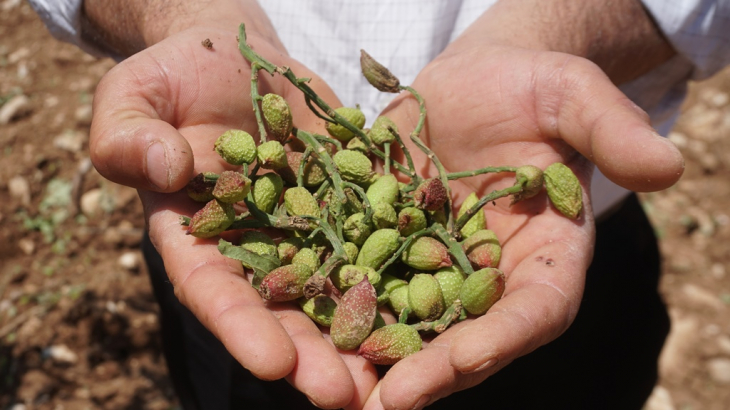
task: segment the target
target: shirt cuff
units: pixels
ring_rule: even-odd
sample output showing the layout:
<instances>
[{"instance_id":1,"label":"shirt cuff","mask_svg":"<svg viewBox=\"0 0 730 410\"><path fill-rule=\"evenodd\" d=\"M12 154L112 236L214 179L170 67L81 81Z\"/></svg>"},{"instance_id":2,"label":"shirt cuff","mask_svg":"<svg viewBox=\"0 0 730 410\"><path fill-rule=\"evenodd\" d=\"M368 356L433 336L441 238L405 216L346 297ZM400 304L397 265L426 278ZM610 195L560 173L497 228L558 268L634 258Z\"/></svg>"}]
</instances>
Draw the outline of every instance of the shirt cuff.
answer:
<instances>
[{"instance_id":1,"label":"shirt cuff","mask_svg":"<svg viewBox=\"0 0 730 410\"><path fill-rule=\"evenodd\" d=\"M730 32L727 28L730 24L730 1L726 0L643 0L644 6L653 17L677 52L692 63L694 67L691 77L697 81L711 76L730 64Z\"/></svg>"},{"instance_id":2,"label":"shirt cuff","mask_svg":"<svg viewBox=\"0 0 730 410\"><path fill-rule=\"evenodd\" d=\"M82 16L83 0L29 0L31 7L35 10L50 32L56 39L76 45L84 51L97 57L110 57L118 61L124 58L113 51L104 48L83 38L81 28L81 20Z\"/></svg>"}]
</instances>

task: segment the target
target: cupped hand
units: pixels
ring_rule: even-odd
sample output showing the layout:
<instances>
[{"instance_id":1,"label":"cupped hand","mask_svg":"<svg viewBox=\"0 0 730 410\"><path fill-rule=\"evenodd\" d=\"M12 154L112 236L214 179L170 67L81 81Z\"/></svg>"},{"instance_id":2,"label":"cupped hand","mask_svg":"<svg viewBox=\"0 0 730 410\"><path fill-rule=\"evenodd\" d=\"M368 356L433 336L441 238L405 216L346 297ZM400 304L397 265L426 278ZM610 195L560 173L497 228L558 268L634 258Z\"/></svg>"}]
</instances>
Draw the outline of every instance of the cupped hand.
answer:
<instances>
[{"instance_id":1,"label":"cupped hand","mask_svg":"<svg viewBox=\"0 0 730 410\"><path fill-rule=\"evenodd\" d=\"M216 29L193 28L175 34L120 63L103 78L95 94L91 141L92 161L101 174L112 181L139 189L152 241L164 260L168 276L178 298L226 347L241 364L259 378L270 380L284 377L318 406L328 408L361 407L377 380L373 367L348 355L341 356L310 319L297 307L285 305L267 306L245 278L241 263L220 255L213 240L203 240L186 235L179 222L179 215L191 215L202 206L191 202L180 190L199 172L220 172L228 167L213 149L214 141L228 129L243 129L255 136L257 129L250 95L251 69L238 50L236 32ZM263 72L259 75L261 96L270 91L279 94L290 102L295 126L310 130L322 129L323 125L308 109L298 91L282 78L273 79ZM309 85L328 101L336 103L337 99L325 83L264 38L250 34L248 40L255 50L279 66L289 66L300 76L313 78ZM200 43L207 38L214 44L210 49Z\"/></svg>"},{"instance_id":2,"label":"cupped hand","mask_svg":"<svg viewBox=\"0 0 730 410\"><path fill-rule=\"evenodd\" d=\"M632 190L658 190L672 185L682 173L682 158L674 146L652 130L646 114L625 97L599 68L587 60L566 54L486 44L476 46L456 42L423 70L412 85L425 98L428 117L422 139L438 156L448 172L471 170L491 166L535 165L542 169L555 162L566 163L578 177L584 189L584 209L577 221L564 217L549 202L545 193L512 205L507 197L485 207L489 229L495 232L503 247L500 269L506 274L506 294L486 314L458 324L432 340L423 350L402 360L391 368L380 382L366 404L367 409L419 408L458 391L475 386L514 360L555 339L565 331L576 316L581 300L586 272L592 258L595 232L589 192L593 163L616 184ZM475 191L479 196L514 184L514 174L471 177L451 182L456 204ZM416 99L404 93L383 113L395 120L404 136L415 126L419 114ZM411 152L422 169L435 177L436 171L411 144Z\"/></svg>"}]
</instances>

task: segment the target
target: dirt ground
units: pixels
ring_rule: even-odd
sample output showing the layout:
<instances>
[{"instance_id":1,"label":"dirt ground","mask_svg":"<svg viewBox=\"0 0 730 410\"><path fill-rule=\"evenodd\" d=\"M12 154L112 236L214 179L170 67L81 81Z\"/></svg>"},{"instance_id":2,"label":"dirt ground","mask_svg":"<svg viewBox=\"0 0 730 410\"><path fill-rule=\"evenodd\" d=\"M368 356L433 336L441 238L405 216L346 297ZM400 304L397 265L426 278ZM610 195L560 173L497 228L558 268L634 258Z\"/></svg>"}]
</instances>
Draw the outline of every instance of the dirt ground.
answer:
<instances>
[{"instance_id":1,"label":"dirt ground","mask_svg":"<svg viewBox=\"0 0 730 410\"><path fill-rule=\"evenodd\" d=\"M141 206L134 190L107 182L92 169L88 160L88 132L95 84L114 62L88 57L74 47L54 41L28 5L17 0L0 0L0 197L0 293L0 409L176 409L176 402L161 354L156 307L138 248L144 226ZM679 184L665 191L641 196L661 241L664 274L660 288L672 317L672 331L660 362L661 380L645 409L652 410L728 409L730 401L730 213L730 69L713 79L693 86L683 115L670 137L686 154L687 170Z\"/></svg>"}]
</instances>

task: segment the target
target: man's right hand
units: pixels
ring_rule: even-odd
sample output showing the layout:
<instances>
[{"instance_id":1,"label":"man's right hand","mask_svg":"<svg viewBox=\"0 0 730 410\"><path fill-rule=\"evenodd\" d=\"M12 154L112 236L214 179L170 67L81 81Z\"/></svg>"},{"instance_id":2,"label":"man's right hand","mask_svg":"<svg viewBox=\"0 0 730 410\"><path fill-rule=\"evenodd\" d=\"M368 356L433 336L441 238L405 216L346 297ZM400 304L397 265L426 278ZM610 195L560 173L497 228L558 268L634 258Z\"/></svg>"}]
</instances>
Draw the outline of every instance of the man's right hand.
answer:
<instances>
[{"instance_id":1,"label":"man's right hand","mask_svg":"<svg viewBox=\"0 0 730 410\"><path fill-rule=\"evenodd\" d=\"M220 172L230 167L213 150L215 139L228 129L242 129L254 134L257 129L250 96L251 74L250 66L239 53L236 39L238 23L230 12L231 25L224 28L195 24L171 34L172 29L160 31L165 37L120 63L102 79L95 94L90 146L92 161L102 175L115 182L137 188L143 203L151 240L163 258L168 276L178 298L226 347L241 364L262 380L285 378L318 406L326 408L361 407L378 380L374 367L354 354L338 353L317 327L298 307L281 304L267 305L244 277L241 263L219 254L216 240L203 240L187 235L179 222L179 215L191 215L202 206L192 202L181 190L194 175L202 171ZM279 66L289 66L299 76L313 78L309 84L324 99L334 104L338 101L331 89L313 73L287 56L274 34L255 32L259 21L250 25L248 40L255 50ZM262 72L259 77L260 93L275 92L289 101L296 126L303 129L323 131L323 122L313 115L296 89L282 77L274 79ZM206 38L213 42L212 50L200 44Z\"/></svg>"}]
</instances>

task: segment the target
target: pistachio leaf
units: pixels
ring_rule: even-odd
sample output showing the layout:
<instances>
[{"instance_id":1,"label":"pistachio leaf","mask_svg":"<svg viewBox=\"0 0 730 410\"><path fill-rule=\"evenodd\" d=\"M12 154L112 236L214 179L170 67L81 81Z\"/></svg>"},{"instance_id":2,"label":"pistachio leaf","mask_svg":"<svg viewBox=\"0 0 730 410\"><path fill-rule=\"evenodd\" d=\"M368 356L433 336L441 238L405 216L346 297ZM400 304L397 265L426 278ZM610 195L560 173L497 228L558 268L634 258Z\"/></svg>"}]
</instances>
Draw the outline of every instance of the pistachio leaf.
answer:
<instances>
[{"instance_id":1,"label":"pistachio leaf","mask_svg":"<svg viewBox=\"0 0 730 410\"><path fill-rule=\"evenodd\" d=\"M220 238L218 248L221 254L227 257L238 260L253 268L254 272L254 277L252 285L257 288L261 280L267 274L272 270L280 266L280 261L277 257L269 255L260 255L235 245Z\"/></svg>"}]
</instances>

